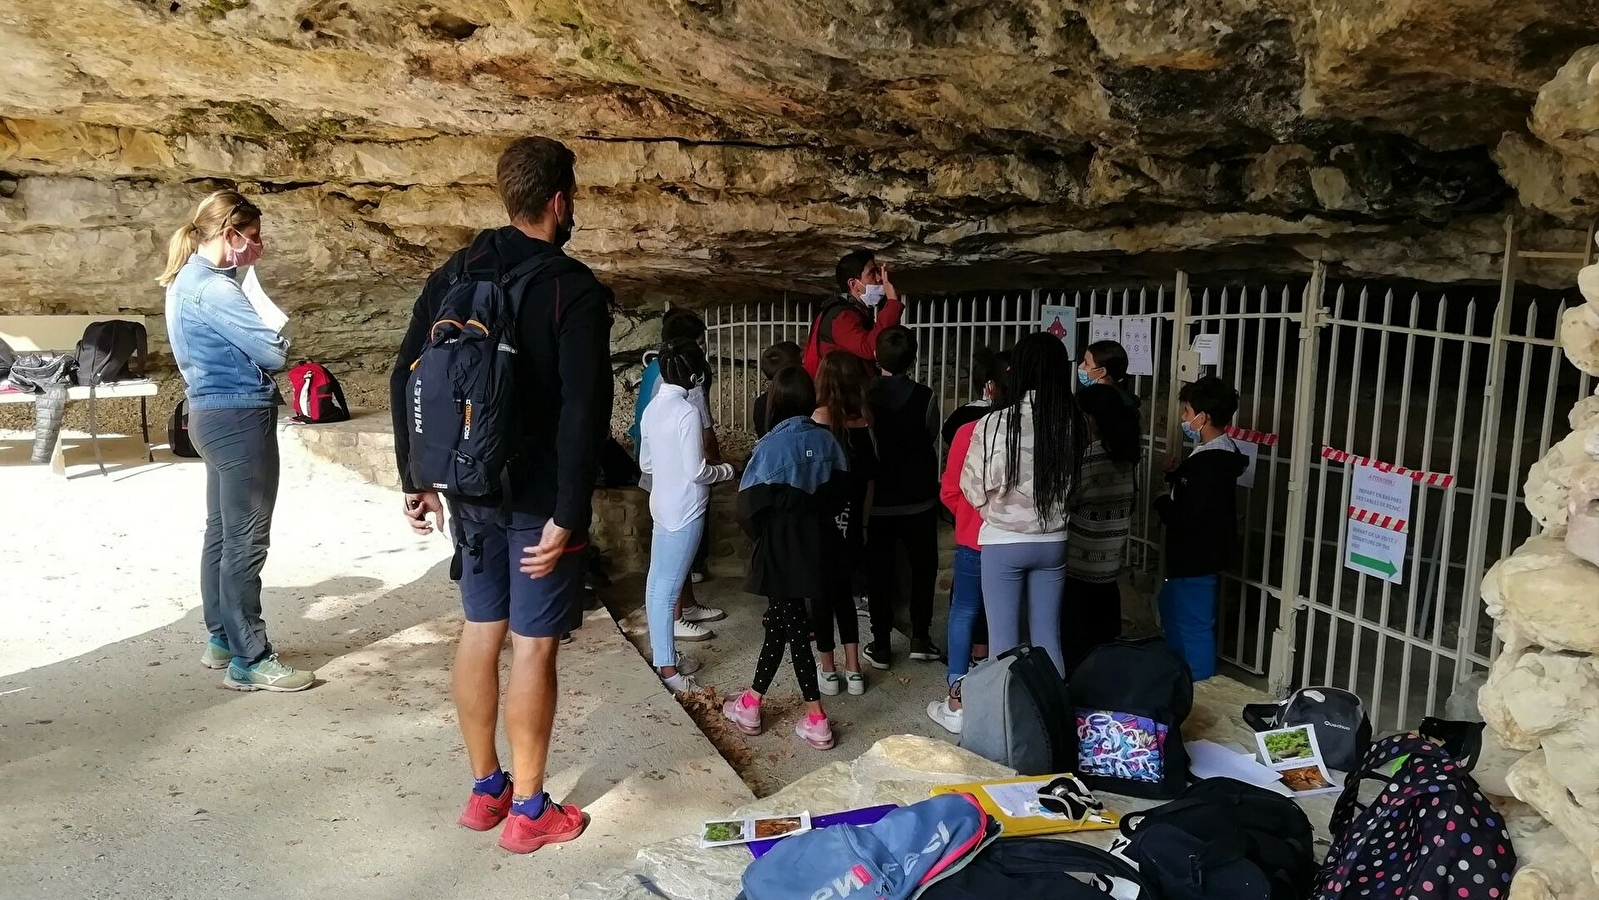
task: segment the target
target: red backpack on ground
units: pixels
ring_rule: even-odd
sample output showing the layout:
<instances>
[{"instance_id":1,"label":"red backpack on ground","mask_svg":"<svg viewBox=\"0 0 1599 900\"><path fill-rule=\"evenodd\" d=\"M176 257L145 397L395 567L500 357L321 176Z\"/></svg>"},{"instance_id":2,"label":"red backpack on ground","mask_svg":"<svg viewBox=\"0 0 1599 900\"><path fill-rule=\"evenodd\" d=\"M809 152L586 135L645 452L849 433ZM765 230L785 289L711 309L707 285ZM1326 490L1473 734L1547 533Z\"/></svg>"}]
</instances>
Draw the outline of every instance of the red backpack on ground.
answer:
<instances>
[{"instance_id":1,"label":"red backpack on ground","mask_svg":"<svg viewBox=\"0 0 1599 900\"><path fill-rule=\"evenodd\" d=\"M290 404L294 412L293 421L303 424L340 422L350 420L350 415L342 388L338 381L322 364L312 361L304 361L290 369L288 376L291 388Z\"/></svg>"}]
</instances>

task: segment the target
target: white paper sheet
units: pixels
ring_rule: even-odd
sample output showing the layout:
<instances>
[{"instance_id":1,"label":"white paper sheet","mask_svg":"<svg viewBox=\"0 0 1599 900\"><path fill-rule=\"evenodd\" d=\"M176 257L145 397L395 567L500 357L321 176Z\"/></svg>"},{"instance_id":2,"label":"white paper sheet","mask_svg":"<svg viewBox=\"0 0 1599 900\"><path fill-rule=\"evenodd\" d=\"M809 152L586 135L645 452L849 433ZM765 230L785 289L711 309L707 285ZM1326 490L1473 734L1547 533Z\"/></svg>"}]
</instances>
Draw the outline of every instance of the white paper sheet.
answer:
<instances>
[{"instance_id":1,"label":"white paper sheet","mask_svg":"<svg viewBox=\"0 0 1599 900\"><path fill-rule=\"evenodd\" d=\"M1153 350L1153 326L1151 317L1124 317L1121 322L1121 341L1128 356L1128 373L1134 375L1154 375Z\"/></svg>"},{"instance_id":2,"label":"white paper sheet","mask_svg":"<svg viewBox=\"0 0 1599 900\"><path fill-rule=\"evenodd\" d=\"M1238 480L1238 485L1249 490L1254 487L1258 464L1259 446L1251 442L1240 440L1235 440L1236 447L1246 456L1248 461L1246 469L1240 476Z\"/></svg>"},{"instance_id":3,"label":"white paper sheet","mask_svg":"<svg viewBox=\"0 0 1599 900\"><path fill-rule=\"evenodd\" d=\"M1222 345L1222 336L1218 334L1202 334L1194 339L1191 349L1199 355L1200 365L1221 366Z\"/></svg>"},{"instance_id":4,"label":"white paper sheet","mask_svg":"<svg viewBox=\"0 0 1599 900\"><path fill-rule=\"evenodd\" d=\"M1227 777L1261 786L1269 786L1279 783L1280 779L1275 771L1259 762L1256 757L1207 740L1185 741L1185 747L1190 757L1190 770L1198 778Z\"/></svg>"},{"instance_id":5,"label":"white paper sheet","mask_svg":"<svg viewBox=\"0 0 1599 900\"><path fill-rule=\"evenodd\" d=\"M255 312L269 329L281 334L288 321L287 315L269 299L259 282L255 267L251 266L244 277L241 287Z\"/></svg>"},{"instance_id":6,"label":"white paper sheet","mask_svg":"<svg viewBox=\"0 0 1599 900\"><path fill-rule=\"evenodd\" d=\"M1122 329L1120 317L1096 315L1091 317L1090 324L1090 344L1105 340L1122 342Z\"/></svg>"},{"instance_id":7,"label":"white paper sheet","mask_svg":"<svg viewBox=\"0 0 1599 900\"><path fill-rule=\"evenodd\" d=\"M1050 778L1033 781L993 785L985 785L981 788L1006 814L1014 818L1037 816L1061 818L1043 810L1037 799L1039 790L1050 782Z\"/></svg>"}]
</instances>

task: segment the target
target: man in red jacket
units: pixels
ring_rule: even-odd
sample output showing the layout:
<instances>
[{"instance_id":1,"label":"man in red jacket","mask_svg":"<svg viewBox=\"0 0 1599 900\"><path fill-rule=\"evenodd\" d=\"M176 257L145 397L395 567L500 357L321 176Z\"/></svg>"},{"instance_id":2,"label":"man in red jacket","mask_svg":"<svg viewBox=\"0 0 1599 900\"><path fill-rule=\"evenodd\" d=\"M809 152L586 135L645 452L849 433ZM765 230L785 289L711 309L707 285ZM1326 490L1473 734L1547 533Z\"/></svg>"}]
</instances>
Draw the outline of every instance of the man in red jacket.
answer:
<instances>
[{"instance_id":1,"label":"man in red jacket","mask_svg":"<svg viewBox=\"0 0 1599 900\"><path fill-rule=\"evenodd\" d=\"M824 306L813 322L803 356L803 366L814 379L822 358L832 351L842 349L858 357L871 378L876 376L875 349L878 336L889 327L899 324L904 307L889 277L888 266L876 262L873 252L858 249L846 255L836 265L836 279L841 296Z\"/></svg>"}]
</instances>

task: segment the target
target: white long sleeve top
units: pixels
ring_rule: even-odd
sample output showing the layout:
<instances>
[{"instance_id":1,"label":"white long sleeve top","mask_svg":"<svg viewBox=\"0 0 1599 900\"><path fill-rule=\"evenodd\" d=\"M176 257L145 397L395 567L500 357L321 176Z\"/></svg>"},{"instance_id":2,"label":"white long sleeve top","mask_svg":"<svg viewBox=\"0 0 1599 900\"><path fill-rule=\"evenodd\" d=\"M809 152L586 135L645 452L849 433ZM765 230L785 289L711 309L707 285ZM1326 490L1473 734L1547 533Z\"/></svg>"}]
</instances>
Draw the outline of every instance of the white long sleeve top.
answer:
<instances>
[{"instance_id":1,"label":"white long sleeve top","mask_svg":"<svg viewBox=\"0 0 1599 900\"><path fill-rule=\"evenodd\" d=\"M705 458L701 417L684 388L662 382L656 396L650 401L641 418L640 469L651 477L650 510L655 525L670 531L680 530L707 512L712 484L733 478L735 469L729 464L710 465Z\"/></svg>"}]
</instances>

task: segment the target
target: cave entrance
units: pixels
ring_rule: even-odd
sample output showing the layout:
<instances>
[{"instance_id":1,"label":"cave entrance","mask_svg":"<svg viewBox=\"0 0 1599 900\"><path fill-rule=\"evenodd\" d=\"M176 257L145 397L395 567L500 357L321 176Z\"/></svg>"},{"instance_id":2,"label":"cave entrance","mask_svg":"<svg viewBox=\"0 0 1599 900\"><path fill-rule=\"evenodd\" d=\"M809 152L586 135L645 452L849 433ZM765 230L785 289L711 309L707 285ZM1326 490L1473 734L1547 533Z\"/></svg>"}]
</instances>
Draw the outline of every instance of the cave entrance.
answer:
<instances>
[{"instance_id":1,"label":"cave entrance","mask_svg":"<svg viewBox=\"0 0 1599 900\"><path fill-rule=\"evenodd\" d=\"M1308 278L1270 283L1191 279L1184 271L1141 283L1056 291L1037 289L911 297L904 321L919 334L916 379L930 386L946 414L981 394L971 375L979 348L1004 349L1029 332L1053 326L1067 334L1076 354L1099 335L1118 335L1147 345L1148 366L1133 378L1144 411L1144 455L1126 565L1147 584L1159 578L1160 529L1151 509L1166 452L1179 447L1177 389L1184 380L1215 373L1242 394L1234 432L1257 459L1240 494L1242 555L1225 576L1218 622L1221 654L1233 674L1276 693L1307 685L1339 686L1361 694L1379 731L1413 727L1419 716L1438 713L1457 685L1486 668L1498 651L1477 589L1487 568L1541 528L1521 504L1528 468L1570 431L1565 411L1595 389L1592 378L1567 365L1556 341L1559 318L1581 296L1517 285L1518 264L1525 258L1587 264L1593 250L1524 251L1507 227L1502 284L1495 289L1331 278L1319 263ZM763 388L757 359L764 348L783 339L804 345L812 317L825 298L788 299L708 310L708 350L716 370L711 399L718 422L731 431L751 431L750 404ZM1351 521L1355 482L1368 474L1366 465L1406 480L1405 516ZM1202 363L1195 349L1202 336L1218 354ZM1371 555L1374 547L1395 551L1390 559Z\"/></svg>"}]
</instances>

